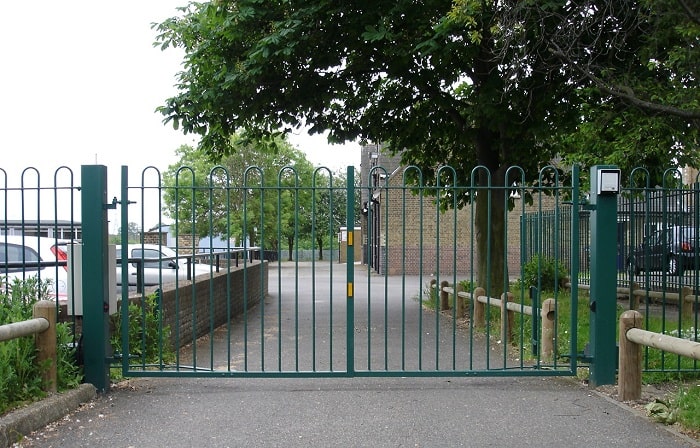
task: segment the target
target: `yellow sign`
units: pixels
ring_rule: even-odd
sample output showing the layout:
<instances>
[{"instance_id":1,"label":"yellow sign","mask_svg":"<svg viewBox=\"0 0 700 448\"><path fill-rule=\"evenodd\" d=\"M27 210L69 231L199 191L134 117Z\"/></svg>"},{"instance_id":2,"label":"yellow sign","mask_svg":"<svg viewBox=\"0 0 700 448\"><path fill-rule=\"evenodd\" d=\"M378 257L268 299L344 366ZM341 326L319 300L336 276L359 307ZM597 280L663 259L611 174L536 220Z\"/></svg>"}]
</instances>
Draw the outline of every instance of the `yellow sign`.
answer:
<instances>
[{"instance_id":1,"label":"yellow sign","mask_svg":"<svg viewBox=\"0 0 700 448\"><path fill-rule=\"evenodd\" d=\"M350 281L347 285L347 293L348 297L353 297L353 283L351 282Z\"/></svg>"},{"instance_id":2,"label":"yellow sign","mask_svg":"<svg viewBox=\"0 0 700 448\"><path fill-rule=\"evenodd\" d=\"M347 240L347 245L349 246L353 246L353 239L354 232L352 231L348 231Z\"/></svg>"}]
</instances>

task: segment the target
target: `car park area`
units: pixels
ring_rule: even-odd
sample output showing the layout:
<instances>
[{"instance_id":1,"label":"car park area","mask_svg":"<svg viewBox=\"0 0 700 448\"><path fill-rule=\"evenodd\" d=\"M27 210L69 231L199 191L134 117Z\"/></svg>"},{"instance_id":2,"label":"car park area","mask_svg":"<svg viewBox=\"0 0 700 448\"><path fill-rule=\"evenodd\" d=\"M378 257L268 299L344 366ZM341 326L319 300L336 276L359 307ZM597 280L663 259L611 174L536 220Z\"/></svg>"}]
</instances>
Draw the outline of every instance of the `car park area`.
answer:
<instances>
[{"instance_id":1,"label":"car park area","mask_svg":"<svg viewBox=\"0 0 700 448\"><path fill-rule=\"evenodd\" d=\"M2 235L0 239L0 283L2 292L7 293L15 283L32 279L36 279L39 288L45 287L50 299L66 300L68 288L68 263L67 246L71 241L44 237L15 235Z\"/></svg>"}]
</instances>

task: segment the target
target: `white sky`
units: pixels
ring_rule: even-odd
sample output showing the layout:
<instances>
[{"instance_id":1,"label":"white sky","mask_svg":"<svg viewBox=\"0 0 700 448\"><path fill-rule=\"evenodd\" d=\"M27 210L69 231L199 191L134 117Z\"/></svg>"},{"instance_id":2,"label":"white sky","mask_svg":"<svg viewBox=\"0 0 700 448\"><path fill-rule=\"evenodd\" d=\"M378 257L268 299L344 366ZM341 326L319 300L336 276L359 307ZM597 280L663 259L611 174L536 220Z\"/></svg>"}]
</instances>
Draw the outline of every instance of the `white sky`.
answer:
<instances>
[{"instance_id":1,"label":"white sky","mask_svg":"<svg viewBox=\"0 0 700 448\"><path fill-rule=\"evenodd\" d=\"M69 166L79 177L80 165L97 163L108 166L110 181L109 197L117 195L120 165L129 165L131 174L151 165L163 170L176 161L173 151L182 144L197 144L194 135L185 136L162 123L162 116L153 111L174 93L175 74L180 70L181 52L170 50L164 52L152 46L156 36L150 25L177 14L176 7L186 5L187 0L129 0L118 2L75 0L60 2L53 0L3 2L0 35L2 62L0 73L0 167L7 171L10 185L16 184L21 169L30 166L38 167L43 179L52 177L57 166ZM360 163L359 144L329 146L323 136L309 137L305 135L291 137L292 143L304 151L312 163L334 169Z\"/></svg>"},{"instance_id":2,"label":"white sky","mask_svg":"<svg viewBox=\"0 0 700 448\"><path fill-rule=\"evenodd\" d=\"M192 138L183 136L162 125L159 117L152 112L166 96L173 93L174 75L178 68L178 55L163 53L151 47L154 34L150 29L150 23L173 12L176 2L159 1L137 2L40 1L36 2L9 2L3 5L4 22L0 30L5 70L0 71L1 119L3 152L22 155L13 161L19 166L40 164L51 167L65 165L78 168L82 164L100 163L111 167L126 164L166 166L174 161L173 150L182 143L193 143Z\"/></svg>"}]
</instances>

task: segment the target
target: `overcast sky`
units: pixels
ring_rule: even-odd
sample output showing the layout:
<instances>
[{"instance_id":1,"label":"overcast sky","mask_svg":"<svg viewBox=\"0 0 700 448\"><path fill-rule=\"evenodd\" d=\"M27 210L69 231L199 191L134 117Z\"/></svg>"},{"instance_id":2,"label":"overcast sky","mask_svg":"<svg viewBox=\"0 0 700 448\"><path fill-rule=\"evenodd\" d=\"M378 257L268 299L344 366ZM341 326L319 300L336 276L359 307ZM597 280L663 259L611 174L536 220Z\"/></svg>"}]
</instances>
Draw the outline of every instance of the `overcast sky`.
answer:
<instances>
[{"instance_id":1,"label":"overcast sky","mask_svg":"<svg viewBox=\"0 0 700 448\"><path fill-rule=\"evenodd\" d=\"M15 1L3 3L0 31L3 64L0 73L0 126L3 151L1 166L26 166L40 163L53 167L97 163L113 166L125 164L136 167L153 165L164 168L174 161L174 150L181 144L196 144L193 136L185 136L162 123L162 117L153 110L174 94L175 73L179 70L182 54L174 50L162 51L152 46L155 36L150 24L177 14L176 7L186 4L186 0L159 0L110 2L77 0L63 2L41 0L31 2ZM357 144L348 147L329 146L323 137L308 138L293 136L292 142L305 151L313 164L337 167L359 163Z\"/></svg>"},{"instance_id":2,"label":"overcast sky","mask_svg":"<svg viewBox=\"0 0 700 448\"><path fill-rule=\"evenodd\" d=\"M130 0L115 2L76 0L3 1L0 34L3 61L0 73L0 141L2 146L0 168L7 170L10 180L17 177L10 174L28 166L39 167L44 177L52 177L54 168L65 165L79 173L80 165L98 163L108 166L111 179L117 178L120 165L128 165L133 173L151 165L163 170L175 161L174 150L182 144L197 144L192 135L186 136L162 124L162 117L153 111L174 93L175 74L179 71L182 53L172 50L164 52L152 46L155 36L150 24L177 14L176 8L186 4L186 0ZM293 136L292 143L304 151L312 163L335 169L349 165L359 166L359 145L329 146L323 137Z\"/></svg>"}]
</instances>

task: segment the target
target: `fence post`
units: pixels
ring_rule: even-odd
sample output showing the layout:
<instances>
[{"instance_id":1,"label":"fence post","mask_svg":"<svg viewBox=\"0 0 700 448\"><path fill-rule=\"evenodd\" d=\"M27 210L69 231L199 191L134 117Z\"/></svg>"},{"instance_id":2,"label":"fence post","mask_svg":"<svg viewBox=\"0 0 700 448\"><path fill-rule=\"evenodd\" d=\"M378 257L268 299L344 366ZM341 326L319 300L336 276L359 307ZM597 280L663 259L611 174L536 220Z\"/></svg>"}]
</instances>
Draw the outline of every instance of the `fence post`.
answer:
<instances>
[{"instance_id":1,"label":"fence post","mask_svg":"<svg viewBox=\"0 0 700 448\"><path fill-rule=\"evenodd\" d=\"M474 321L474 328L485 328L485 304L480 302L478 299L480 297L485 296L485 289L481 287L474 288L472 299L474 304L474 313L473 317Z\"/></svg>"},{"instance_id":2,"label":"fence post","mask_svg":"<svg viewBox=\"0 0 700 448\"><path fill-rule=\"evenodd\" d=\"M442 281L440 284L440 309L443 310L447 310L450 308L449 305L449 293L443 289L449 286L449 282L447 281Z\"/></svg>"},{"instance_id":3,"label":"fence post","mask_svg":"<svg viewBox=\"0 0 700 448\"><path fill-rule=\"evenodd\" d=\"M689 301L686 301L686 296L690 296L693 292L691 287L685 286L681 288L679 299L679 306L682 317L687 318L691 317L693 313L693 302Z\"/></svg>"},{"instance_id":4,"label":"fence post","mask_svg":"<svg viewBox=\"0 0 700 448\"><path fill-rule=\"evenodd\" d=\"M638 310L640 305L640 296L634 293L635 291L639 290L639 285L635 282L634 281L631 285L629 293L630 306L630 310Z\"/></svg>"},{"instance_id":5,"label":"fence post","mask_svg":"<svg viewBox=\"0 0 700 448\"><path fill-rule=\"evenodd\" d=\"M617 197L620 187L620 170L615 166L596 165L590 168L590 236L591 240L590 291L590 345L592 360L590 367L590 383L592 387L615 383L616 364L615 366L616 338L615 332L617 284L617 232L611 231L617 224Z\"/></svg>"},{"instance_id":6,"label":"fence post","mask_svg":"<svg viewBox=\"0 0 700 448\"><path fill-rule=\"evenodd\" d=\"M45 318L49 324L49 328L35 335L35 342L37 350L37 364L48 367L42 370L43 387L45 391L52 392L57 392L57 363L56 358L57 354L56 327L57 319L56 306L55 302L43 300L35 303L33 309L33 318Z\"/></svg>"},{"instance_id":7,"label":"fence post","mask_svg":"<svg viewBox=\"0 0 700 448\"><path fill-rule=\"evenodd\" d=\"M552 358L554 351L554 331L556 315L555 314L556 304L554 298L548 298L543 302L540 314L542 319L541 338L541 357L546 358Z\"/></svg>"},{"instance_id":8,"label":"fence post","mask_svg":"<svg viewBox=\"0 0 700 448\"><path fill-rule=\"evenodd\" d=\"M642 316L637 310L629 310L622 313L619 322L619 353L618 398L621 401L638 400L641 396L642 362L642 346L628 340L626 335L628 330L632 328L638 328L642 326Z\"/></svg>"},{"instance_id":9,"label":"fence post","mask_svg":"<svg viewBox=\"0 0 700 448\"><path fill-rule=\"evenodd\" d=\"M513 296L512 292L502 293L501 300L501 339L504 345L512 342L513 338L514 316L514 312L507 309L508 302L513 301Z\"/></svg>"},{"instance_id":10,"label":"fence post","mask_svg":"<svg viewBox=\"0 0 700 448\"><path fill-rule=\"evenodd\" d=\"M460 297L459 293L464 291L464 286L460 283L455 284L454 302L455 300L456 317L460 318L464 316L464 302L462 297Z\"/></svg>"},{"instance_id":11,"label":"fence post","mask_svg":"<svg viewBox=\"0 0 700 448\"><path fill-rule=\"evenodd\" d=\"M81 170L81 194L83 259L82 274L83 306L83 334L88 336L83 339L83 346L85 381L93 385L99 391L107 391L109 387L109 362L108 358L111 354L109 332L109 289L116 286L109 283L108 267L109 263L107 216L107 168L102 165L82 165Z\"/></svg>"}]
</instances>

